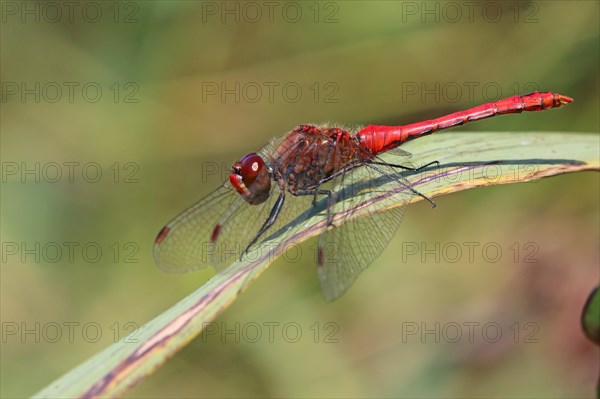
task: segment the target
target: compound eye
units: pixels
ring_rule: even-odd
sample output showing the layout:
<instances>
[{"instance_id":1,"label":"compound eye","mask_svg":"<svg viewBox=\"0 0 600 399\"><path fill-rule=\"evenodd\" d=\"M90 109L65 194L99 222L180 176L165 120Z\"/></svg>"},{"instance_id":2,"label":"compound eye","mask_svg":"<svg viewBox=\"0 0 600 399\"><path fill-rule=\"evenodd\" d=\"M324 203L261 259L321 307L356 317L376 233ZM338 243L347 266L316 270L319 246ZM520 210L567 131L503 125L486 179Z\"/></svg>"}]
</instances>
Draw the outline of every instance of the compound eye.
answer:
<instances>
[{"instance_id":1,"label":"compound eye","mask_svg":"<svg viewBox=\"0 0 600 399\"><path fill-rule=\"evenodd\" d=\"M245 182L249 182L255 179L258 175L264 168L264 162L262 158L256 153L245 155L240 162L241 166L241 175Z\"/></svg>"}]
</instances>

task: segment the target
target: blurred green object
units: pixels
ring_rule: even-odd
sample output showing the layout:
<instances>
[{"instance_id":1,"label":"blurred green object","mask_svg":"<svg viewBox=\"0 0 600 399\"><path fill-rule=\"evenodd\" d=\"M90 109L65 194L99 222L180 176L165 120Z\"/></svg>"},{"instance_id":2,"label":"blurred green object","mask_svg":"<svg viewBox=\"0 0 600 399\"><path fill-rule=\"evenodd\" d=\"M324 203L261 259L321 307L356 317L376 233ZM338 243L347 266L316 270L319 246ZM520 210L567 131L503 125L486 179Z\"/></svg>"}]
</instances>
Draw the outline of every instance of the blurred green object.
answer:
<instances>
[{"instance_id":1,"label":"blurred green object","mask_svg":"<svg viewBox=\"0 0 600 399\"><path fill-rule=\"evenodd\" d=\"M582 327L587 337L600 346L600 286L597 286L590 294L584 306L581 321Z\"/></svg>"},{"instance_id":2,"label":"blurred green object","mask_svg":"<svg viewBox=\"0 0 600 399\"><path fill-rule=\"evenodd\" d=\"M583 308L581 319L581 324L584 332L589 339L598 345L600 345L600 284L591 292ZM600 374L599 376L596 391L596 397L600 399Z\"/></svg>"}]
</instances>

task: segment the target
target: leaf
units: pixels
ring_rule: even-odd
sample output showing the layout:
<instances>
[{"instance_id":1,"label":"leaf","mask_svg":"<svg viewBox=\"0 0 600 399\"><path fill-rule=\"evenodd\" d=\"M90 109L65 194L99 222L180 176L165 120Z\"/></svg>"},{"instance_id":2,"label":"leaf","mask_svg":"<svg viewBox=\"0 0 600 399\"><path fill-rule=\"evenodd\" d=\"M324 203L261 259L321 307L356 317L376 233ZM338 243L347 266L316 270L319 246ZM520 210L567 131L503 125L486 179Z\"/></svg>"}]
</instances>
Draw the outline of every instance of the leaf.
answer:
<instances>
[{"instance_id":1,"label":"leaf","mask_svg":"<svg viewBox=\"0 0 600 399\"><path fill-rule=\"evenodd\" d=\"M204 327L232 303L253 279L257 278L287 245L300 242L320 233L324 227L323 219L312 212L305 212L295 223L294 228L273 233L260 247L269 249L256 258L236 262L216 275L204 285L172 307L143 326L140 330L105 349L63 376L35 395L35 397L113 397L121 394L150 374L200 333ZM415 154L412 159L416 167L437 160L440 165L404 174L416 189L430 198L475 187L530 181L565 173L599 169L600 138L594 134L522 133L441 133L407 143L401 147ZM368 206L383 210L399 205L385 192L399 189L397 184L385 183L382 187L382 195L369 200ZM384 155L384 159L393 164L393 155ZM420 196L413 196L411 202L422 200ZM361 211L353 213L353 218L361 216ZM278 246L271 247L275 239Z\"/></svg>"},{"instance_id":2,"label":"leaf","mask_svg":"<svg viewBox=\"0 0 600 399\"><path fill-rule=\"evenodd\" d=\"M581 325L584 332L589 339L597 345L600 345L600 286L597 286L589 295L584 306L581 317ZM600 375L599 377L596 389L596 397L600 399Z\"/></svg>"},{"instance_id":3,"label":"leaf","mask_svg":"<svg viewBox=\"0 0 600 399\"><path fill-rule=\"evenodd\" d=\"M583 310L581 320L582 327L587 337L592 341L598 345L600 345L600 286L598 286L590 293Z\"/></svg>"}]
</instances>

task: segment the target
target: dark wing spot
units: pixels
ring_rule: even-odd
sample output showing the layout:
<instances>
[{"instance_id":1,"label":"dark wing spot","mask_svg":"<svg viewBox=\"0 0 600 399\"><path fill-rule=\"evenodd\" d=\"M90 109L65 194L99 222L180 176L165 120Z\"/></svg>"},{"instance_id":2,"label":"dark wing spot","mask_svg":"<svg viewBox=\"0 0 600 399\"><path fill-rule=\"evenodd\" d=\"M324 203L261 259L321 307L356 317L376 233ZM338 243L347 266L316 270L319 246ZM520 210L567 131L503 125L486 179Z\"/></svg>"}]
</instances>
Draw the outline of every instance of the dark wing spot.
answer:
<instances>
[{"instance_id":1,"label":"dark wing spot","mask_svg":"<svg viewBox=\"0 0 600 399\"><path fill-rule=\"evenodd\" d=\"M160 244L164 239L167 235L169 233L170 229L168 226L166 226L162 228L158 234L155 240L155 244Z\"/></svg>"},{"instance_id":2,"label":"dark wing spot","mask_svg":"<svg viewBox=\"0 0 600 399\"><path fill-rule=\"evenodd\" d=\"M320 268L321 267L324 265L324 253L323 248L319 247L318 249L317 264Z\"/></svg>"},{"instance_id":3,"label":"dark wing spot","mask_svg":"<svg viewBox=\"0 0 600 399\"><path fill-rule=\"evenodd\" d=\"M214 229L211 236L211 242L215 243L219 235L221 228L221 224L217 224Z\"/></svg>"}]
</instances>

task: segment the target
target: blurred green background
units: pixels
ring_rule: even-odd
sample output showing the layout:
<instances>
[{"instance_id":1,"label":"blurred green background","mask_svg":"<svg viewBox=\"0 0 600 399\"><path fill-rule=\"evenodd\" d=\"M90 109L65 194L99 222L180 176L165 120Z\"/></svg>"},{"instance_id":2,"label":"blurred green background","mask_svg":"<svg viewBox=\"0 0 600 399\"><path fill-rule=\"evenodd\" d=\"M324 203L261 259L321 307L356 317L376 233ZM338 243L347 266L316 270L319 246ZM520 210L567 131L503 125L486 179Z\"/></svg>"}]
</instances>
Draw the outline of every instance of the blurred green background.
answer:
<instances>
[{"instance_id":1,"label":"blurred green background","mask_svg":"<svg viewBox=\"0 0 600 399\"><path fill-rule=\"evenodd\" d=\"M599 3L594 1L472 2L472 9L463 2L207 2L183 1L35 3L3 1L2 6L1 45L2 220L1 311L2 326L0 396L26 397L172 305L212 276L212 270L178 276L162 274L154 264L151 251L155 235L165 222L217 185L231 163L301 123L320 122L393 124L408 123L540 88L575 97L575 102L564 109L496 118L463 127L462 131L546 131L599 133ZM436 199L437 209L420 202L409 209L399 233L382 255L342 298L331 304L322 299L316 277L312 241L302 244L302 260L278 259L212 326L218 333L202 335L127 395L140 397L592 397L599 371L598 351L582 334L578 319L587 294L599 282L599 175L587 172L529 183L472 190ZM482 249L486 244L502 251L494 263ZM406 245L419 248L416 255L406 255ZM472 258L466 245L477 243Z\"/></svg>"}]
</instances>

